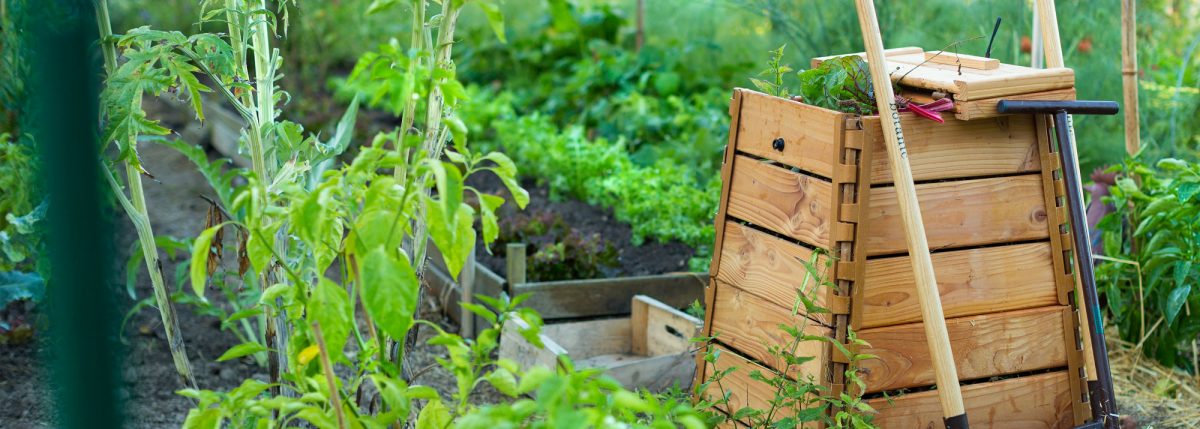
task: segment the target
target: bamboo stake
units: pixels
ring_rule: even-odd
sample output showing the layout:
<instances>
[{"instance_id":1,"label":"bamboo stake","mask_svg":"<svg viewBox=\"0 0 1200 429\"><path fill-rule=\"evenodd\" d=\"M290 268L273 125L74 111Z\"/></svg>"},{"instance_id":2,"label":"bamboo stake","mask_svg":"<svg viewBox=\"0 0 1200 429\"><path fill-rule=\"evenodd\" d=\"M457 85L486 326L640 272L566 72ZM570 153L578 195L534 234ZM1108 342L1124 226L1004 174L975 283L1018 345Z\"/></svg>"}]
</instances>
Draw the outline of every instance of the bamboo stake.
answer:
<instances>
[{"instance_id":1,"label":"bamboo stake","mask_svg":"<svg viewBox=\"0 0 1200 429\"><path fill-rule=\"evenodd\" d=\"M1125 127L1125 145L1127 154L1132 156L1140 150L1140 129L1138 111L1138 99L1136 29L1136 0L1122 0L1122 63Z\"/></svg>"},{"instance_id":2,"label":"bamboo stake","mask_svg":"<svg viewBox=\"0 0 1200 429\"><path fill-rule=\"evenodd\" d=\"M907 247L912 261L925 332L934 368L940 402L947 427L967 427L967 420L955 364L921 214L906 150L900 120L890 79L885 68L884 50L873 0L856 0L856 6L875 92L880 118L891 118L891 124L883 123L885 144L888 154L906 236Z\"/></svg>"},{"instance_id":3,"label":"bamboo stake","mask_svg":"<svg viewBox=\"0 0 1200 429\"><path fill-rule=\"evenodd\" d=\"M137 234L158 307L168 346L177 372L186 386L194 389L198 387L182 337L176 312L167 290L162 274L155 237L150 221L141 179L141 171L127 159L123 164L130 193L128 198L112 173L105 167L105 176L109 184L133 225ZM96 4L98 25L105 64L106 74L110 76L116 71L117 63L116 49L110 21L107 0L98 0ZM129 136L130 140L127 144L136 145L136 136Z\"/></svg>"}]
</instances>

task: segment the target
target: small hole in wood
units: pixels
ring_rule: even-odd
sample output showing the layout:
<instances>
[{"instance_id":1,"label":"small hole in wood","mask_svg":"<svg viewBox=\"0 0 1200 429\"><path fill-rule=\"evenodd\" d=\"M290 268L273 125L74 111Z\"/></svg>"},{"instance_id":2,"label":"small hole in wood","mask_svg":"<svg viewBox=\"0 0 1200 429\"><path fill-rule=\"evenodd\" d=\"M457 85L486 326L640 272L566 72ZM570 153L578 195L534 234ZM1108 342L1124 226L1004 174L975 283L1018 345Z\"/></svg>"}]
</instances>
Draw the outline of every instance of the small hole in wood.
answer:
<instances>
[{"instance_id":1,"label":"small hole in wood","mask_svg":"<svg viewBox=\"0 0 1200 429\"><path fill-rule=\"evenodd\" d=\"M687 337L682 333L672 327L668 325L664 327L666 331L667 332L672 335L679 338L685 339L685 340L690 338Z\"/></svg>"}]
</instances>

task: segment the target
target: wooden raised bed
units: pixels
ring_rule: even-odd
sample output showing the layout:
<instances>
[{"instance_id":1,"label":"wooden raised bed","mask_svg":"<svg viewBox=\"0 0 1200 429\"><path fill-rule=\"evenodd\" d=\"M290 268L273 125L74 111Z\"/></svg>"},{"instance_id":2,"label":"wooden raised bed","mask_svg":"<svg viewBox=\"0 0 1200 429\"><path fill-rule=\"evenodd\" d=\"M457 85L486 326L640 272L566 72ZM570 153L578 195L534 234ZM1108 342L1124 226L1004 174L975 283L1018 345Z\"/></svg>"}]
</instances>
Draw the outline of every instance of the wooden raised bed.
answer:
<instances>
[{"instance_id":1,"label":"wooden raised bed","mask_svg":"<svg viewBox=\"0 0 1200 429\"><path fill-rule=\"evenodd\" d=\"M728 412L747 405L762 409L775 391L748 376L753 369L783 371L787 367L767 350L788 340L778 324L796 325L808 316L807 334L830 336L845 344L849 328L871 345L858 351L879 357L859 363L869 402L878 412L874 421L882 427L940 427L943 423L909 261L878 117L860 117L738 88L731 101L731 131L722 172L723 186L717 219L711 283L706 290L705 336L717 335L714 346L722 351L715 365L696 359L701 379L725 368L738 367L722 384L732 393ZM1067 297L1074 285L1065 251L1070 249L1058 159L1049 139L1048 121L1030 116L979 115L971 122L948 117L944 125L903 113L902 124L969 419L982 427L1071 427L1085 422L1091 414L1080 372L1083 360L1076 309ZM792 378L811 377L834 393L842 391L847 358L826 342L802 343L798 354L817 358L786 374ZM791 316L799 283L816 248L834 258L826 274L836 285L815 297L831 313ZM1064 87L1038 87L1038 91L1057 91L1052 95L1037 93L1025 97L1062 96ZM1002 90L972 93L989 101L1003 97ZM1070 86L1074 79L1054 70L1050 74ZM715 383L709 394L719 396Z\"/></svg>"},{"instance_id":2,"label":"wooden raised bed","mask_svg":"<svg viewBox=\"0 0 1200 429\"><path fill-rule=\"evenodd\" d=\"M529 327L517 319L510 319L503 328L499 352L499 358L513 360L523 369L539 366L555 369L561 365L564 357L568 357L576 368L604 368L606 374L630 389L647 389L654 392L660 392L677 385L686 390L694 378L696 368L693 364L695 346L689 341L700 334L702 321L646 296L638 295L631 300L632 314L628 317L546 324L539 335L545 348L539 348L520 335L518 331Z\"/></svg>"},{"instance_id":3,"label":"wooden raised bed","mask_svg":"<svg viewBox=\"0 0 1200 429\"><path fill-rule=\"evenodd\" d=\"M647 295L673 308L682 308L704 298L704 289L708 277L706 273L669 273L656 275L612 278L537 282L525 282L523 270L510 269L510 278L506 279L470 258L457 282L453 280L435 249L431 247L431 263L427 265L425 278L433 293L438 294L444 304L443 310L448 317L458 323L464 337L472 338L486 326L483 319L462 309L463 289L471 290L466 299L471 302L474 295L497 297L503 292L511 297L527 293L532 295L521 305L536 310L547 323L559 320L630 315L632 300L635 295ZM520 271L519 278L512 278Z\"/></svg>"}]
</instances>

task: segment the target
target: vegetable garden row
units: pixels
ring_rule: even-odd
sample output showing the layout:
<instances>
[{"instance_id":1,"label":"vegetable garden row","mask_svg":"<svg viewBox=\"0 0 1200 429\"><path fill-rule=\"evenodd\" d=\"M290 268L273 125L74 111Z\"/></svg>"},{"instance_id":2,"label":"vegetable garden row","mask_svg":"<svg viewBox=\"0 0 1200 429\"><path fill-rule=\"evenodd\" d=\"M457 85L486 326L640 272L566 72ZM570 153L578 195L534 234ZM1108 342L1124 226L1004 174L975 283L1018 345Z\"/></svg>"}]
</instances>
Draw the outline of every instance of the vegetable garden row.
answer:
<instances>
[{"instance_id":1,"label":"vegetable garden row","mask_svg":"<svg viewBox=\"0 0 1200 429\"><path fill-rule=\"evenodd\" d=\"M78 1L51 8L29 0L0 0L0 214L0 359L0 388L14 382L10 399L37 412L0 414L0 424L58 426L74 418L49 411L67 400L41 385L68 348L50 341L57 321L47 309L64 298L52 253L57 195L50 184L41 95L54 86L38 76L39 37L85 26L99 39L91 46L99 76L98 182L125 248L103 254L119 272L101 288L123 319L118 337L137 359L152 360L177 380L138 380L121 389L158 383L179 416L131 415L145 427L402 427L565 427L610 426L695 428L734 423L871 427L876 405L913 392L890 388L832 389L770 369L756 378L776 389L763 407L741 402L722 384L740 376L704 338L691 345L706 372L694 383L651 391L617 383L581 354L547 369L502 352L502 338L539 348L548 338L561 342L564 320L587 317L588 333L632 310L632 327L656 304L626 297L646 293L667 303L678 332L706 313L702 293L718 233L713 221L722 195L721 168L730 131L730 90L740 86L852 114L871 114L875 101L849 64L791 68L821 55L862 51L853 14L832 2L752 0L704 2L581 1L266 0ZM1125 158L1117 119L1076 118L1084 172L1093 170L1089 211L1103 311L1113 342L1129 342L1134 353L1171 371L1170 380L1144 389L1173 404L1196 399L1200 321L1200 143L1196 4L1153 0L1140 5L1139 51L1143 150ZM1006 16L994 55L1006 63L1030 63L1028 2L935 2L922 6L880 4L880 17L888 43L981 53L995 16ZM1059 2L1064 48L1081 98L1120 99L1116 0L1099 8L1087 2ZM1163 416L1137 405L1121 411L1160 427L1193 425L1200 411ZM791 347L818 341L803 326L778 326ZM569 295L571 304L552 303L554 281L598 291ZM802 365L812 358L775 350L760 357ZM829 285L824 268L810 264L803 284ZM805 314L829 311L801 297L789 305ZM872 367L855 349L845 351L851 369ZM489 289L477 266L509 285ZM620 282L651 278L672 288ZM937 32L910 24L938 20ZM648 347L634 333L633 354ZM538 292L511 295L523 283ZM874 382L850 375L845 384Z\"/></svg>"}]
</instances>

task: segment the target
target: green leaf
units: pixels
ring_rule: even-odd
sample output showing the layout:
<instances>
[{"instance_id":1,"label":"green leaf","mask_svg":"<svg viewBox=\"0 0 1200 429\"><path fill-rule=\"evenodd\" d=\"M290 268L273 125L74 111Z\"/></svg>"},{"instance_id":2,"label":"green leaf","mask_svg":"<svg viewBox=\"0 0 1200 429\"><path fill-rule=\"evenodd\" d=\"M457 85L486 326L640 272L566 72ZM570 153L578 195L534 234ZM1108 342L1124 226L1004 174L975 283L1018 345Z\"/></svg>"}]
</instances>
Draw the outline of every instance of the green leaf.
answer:
<instances>
[{"instance_id":1,"label":"green leaf","mask_svg":"<svg viewBox=\"0 0 1200 429\"><path fill-rule=\"evenodd\" d=\"M1198 194L1200 194L1200 183L1190 182L1179 184L1176 188L1176 195L1180 203L1186 203Z\"/></svg>"},{"instance_id":2,"label":"green leaf","mask_svg":"<svg viewBox=\"0 0 1200 429\"><path fill-rule=\"evenodd\" d=\"M364 255L378 248L395 248L401 244L405 227L403 222L407 218L399 216L396 211L389 209L375 209L360 215L355 224L355 239L353 243L357 254Z\"/></svg>"},{"instance_id":3,"label":"green leaf","mask_svg":"<svg viewBox=\"0 0 1200 429\"><path fill-rule=\"evenodd\" d=\"M308 306L308 314L311 322L319 323L330 356L340 356L352 329L353 311L347 291L341 286L326 278L322 277L318 282Z\"/></svg>"},{"instance_id":4,"label":"green leaf","mask_svg":"<svg viewBox=\"0 0 1200 429\"><path fill-rule=\"evenodd\" d=\"M247 239L247 256L255 270L255 272L260 274L265 271L268 267L273 255L271 247L273 246L273 236L263 231L259 230L251 234ZM195 268L193 264L193 273Z\"/></svg>"},{"instance_id":5,"label":"green leaf","mask_svg":"<svg viewBox=\"0 0 1200 429\"><path fill-rule=\"evenodd\" d=\"M504 198L488 194L480 194L479 202L482 228L484 243L489 244L495 241L498 237L499 232L498 219L495 212L504 202Z\"/></svg>"},{"instance_id":6,"label":"green leaf","mask_svg":"<svg viewBox=\"0 0 1200 429\"><path fill-rule=\"evenodd\" d=\"M488 22L497 37L501 43L506 43L504 20L500 7L496 4L489 1L483 1L478 4L485 14Z\"/></svg>"},{"instance_id":7,"label":"green leaf","mask_svg":"<svg viewBox=\"0 0 1200 429\"><path fill-rule=\"evenodd\" d=\"M187 417L182 426L183 429L219 429L223 419L221 409L217 408L207 408L202 410L198 409L193 409L189 410Z\"/></svg>"},{"instance_id":8,"label":"green leaf","mask_svg":"<svg viewBox=\"0 0 1200 429\"><path fill-rule=\"evenodd\" d=\"M229 349L217 359L218 362L222 362L269 350L269 349L261 344L254 342L247 342L235 346Z\"/></svg>"},{"instance_id":9,"label":"green leaf","mask_svg":"<svg viewBox=\"0 0 1200 429\"><path fill-rule=\"evenodd\" d=\"M217 231L230 222L224 222L204 230L196 239L192 247L191 257L190 276L194 293L201 299L205 299L205 287L207 276L207 270L208 258L210 257L212 241Z\"/></svg>"},{"instance_id":10,"label":"green leaf","mask_svg":"<svg viewBox=\"0 0 1200 429\"><path fill-rule=\"evenodd\" d=\"M419 283L415 272L407 258L395 258L384 248L378 247L368 253L360 265L360 282L362 289L364 305L366 311L383 332L395 339L403 339L412 325L417 305Z\"/></svg>"},{"instance_id":11,"label":"green leaf","mask_svg":"<svg viewBox=\"0 0 1200 429\"><path fill-rule=\"evenodd\" d=\"M1174 290L1172 290L1168 296L1165 311L1165 316L1169 327L1173 324L1188 298L1192 287L1190 284L1177 285Z\"/></svg>"},{"instance_id":12,"label":"green leaf","mask_svg":"<svg viewBox=\"0 0 1200 429\"><path fill-rule=\"evenodd\" d=\"M485 376L488 382L500 392L510 397L516 397L519 395L517 387L518 387L516 380L512 373L503 368L498 368Z\"/></svg>"},{"instance_id":13,"label":"green leaf","mask_svg":"<svg viewBox=\"0 0 1200 429\"><path fill-rule=\"evenodd\" d=\"M445 429L451 424L451 416L449 411L445 405L439 400L431 400L419 413L416 425L417 429Z\"/></svg>"}]
</instances>

